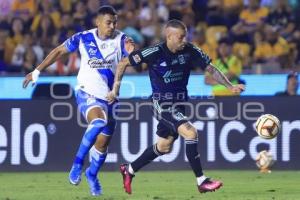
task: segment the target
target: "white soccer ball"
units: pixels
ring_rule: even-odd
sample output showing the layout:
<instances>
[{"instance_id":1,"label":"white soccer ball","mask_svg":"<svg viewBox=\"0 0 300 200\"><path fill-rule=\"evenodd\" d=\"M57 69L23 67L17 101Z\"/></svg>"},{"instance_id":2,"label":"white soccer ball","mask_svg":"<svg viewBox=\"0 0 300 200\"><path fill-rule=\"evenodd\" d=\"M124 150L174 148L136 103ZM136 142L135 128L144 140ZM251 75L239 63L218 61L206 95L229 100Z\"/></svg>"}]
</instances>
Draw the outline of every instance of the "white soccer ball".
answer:
<instances>
[{"instance_id":1,"label":"white soccer ball","mask_svg":"<svg viewBox=\"0 0 300 200\"><path fill-rule=\"evenodd\" d=\"M269 152L265 150L264 150L260 152L259 153L256 158L256 164L259 169L269 169L274 163L275 162L272 154Z\"/></svg>"},{"instance_id":2,"label":"white soccer ball","mask_svg":"<svg viewBox=\"0 0 300 200\"><path fill-rule=\"evenodd\" d=\"M281 127L279 119L275 116L270 114L264 114L258 118L255 124L255 129L259 136L265 139L271 139L275 137L276 137L280 130L280 126Z\"/></svg>"}]
</instances>

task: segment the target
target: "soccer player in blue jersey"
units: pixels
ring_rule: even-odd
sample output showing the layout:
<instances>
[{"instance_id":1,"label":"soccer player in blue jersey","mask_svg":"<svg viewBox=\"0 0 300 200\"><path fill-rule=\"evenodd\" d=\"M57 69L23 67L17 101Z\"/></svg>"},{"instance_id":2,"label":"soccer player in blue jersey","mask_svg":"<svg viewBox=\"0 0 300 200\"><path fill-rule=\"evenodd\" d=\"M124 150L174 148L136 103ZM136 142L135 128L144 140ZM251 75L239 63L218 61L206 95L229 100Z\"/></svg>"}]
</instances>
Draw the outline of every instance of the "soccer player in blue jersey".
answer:
<instances>
[{"instance_id":1,"label":"soccer player in blue jersey","mask_svg":"<svg viewBox=\"0 0 300 200\"><path fill-rule=\"evenodd\" d=\"M98 11L96 19L97 28L77 33L53 50L50 53L40 65L32 72L26 75L23 85L24 89L31 81L35 83L39 77L40 71L48 67L57 60L63 56L75 51L78 49L81 55L81 60L80 69L77 77L78 83L76 91L76 97L79 109L88 122L88 127L85 132L78 150L69 175L69 180L71 184L76 185L80 183L85 158L90 150L91 156L91 162L85 173L90 189L91 195L96 196L102 194L102 189L97 177L98 172L106 159L108 146L114 131L116 123L112 117L113 115L112 104L108 104L106 97L109 91L112 89L116 67L118 62L135 49L132 40L128 39L124 33L116 30L117 16L115 9L110 6L102 6Z\"/></svg>"},{"instance_id":2,"label":"soccer player in blue jersey","mask_svg":"<svg viewBox=\"0 0 300 200\"><path fill-rule=\"evenodd\" d=\"M119 91L122 76L127 65L137 66L143 63L147 63L149 70L149 74L153 92L152 97L154 113L159 122L157 128L158 139L156 144L147 148L137 159L130 164L121 164L120 169L123 179L124 190L131 195L131 182L136 172L159 156L170 152L174 142L180 134L185 139L186 156L195 175L199 192L215 191L222 186L222 181L208 179L203 173L199 155L197 147L198 143L198 136L196 128L187 120L184 114L185 110L183 105L180 105L181 102L186 102L188 99L187 85L190 72L193 67L198 67L211 73L215 80L222 84L235 93L241 93L244 89L244 85L232 85L223 73L211 64L211 60L203 51L192 44L186 42L186 36L187 30L185 25L180 20L172 20L166 23L165 32L166 41L151 47L132 52L129 56L121 61L118 65L113 89L107 97L109 102L113 102Z\"/></svg>"}]
</instances>

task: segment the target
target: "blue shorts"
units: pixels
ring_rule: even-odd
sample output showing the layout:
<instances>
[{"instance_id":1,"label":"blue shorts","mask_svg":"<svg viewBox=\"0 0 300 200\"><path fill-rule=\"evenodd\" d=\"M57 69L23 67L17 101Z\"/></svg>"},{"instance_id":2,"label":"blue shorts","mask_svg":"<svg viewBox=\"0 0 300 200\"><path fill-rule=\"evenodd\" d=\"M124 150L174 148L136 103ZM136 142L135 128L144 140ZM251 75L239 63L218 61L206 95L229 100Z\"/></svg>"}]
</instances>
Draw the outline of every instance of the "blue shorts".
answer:
<instances>
[{"instance_id":1,"label":"blue shorts","mask_svg":"<svg viewBox=\"0 0 300 200\"><path fill-rule=\"evenodd\" d=\"M114 107L116 107L117 106L112 106L116 103L110 104L108 104L108 102L101 99L99 99L79 89L76 94L76 98L79 110L86 120L87 120L87 115L90 110L95 107L99 107L103 109L105 112L107 116L107 124L104 128L102 132L99 134L102 134L108 136L112 136L114 132L116 125L116 121L113 117Z\"/></svg>"}]
</instances>

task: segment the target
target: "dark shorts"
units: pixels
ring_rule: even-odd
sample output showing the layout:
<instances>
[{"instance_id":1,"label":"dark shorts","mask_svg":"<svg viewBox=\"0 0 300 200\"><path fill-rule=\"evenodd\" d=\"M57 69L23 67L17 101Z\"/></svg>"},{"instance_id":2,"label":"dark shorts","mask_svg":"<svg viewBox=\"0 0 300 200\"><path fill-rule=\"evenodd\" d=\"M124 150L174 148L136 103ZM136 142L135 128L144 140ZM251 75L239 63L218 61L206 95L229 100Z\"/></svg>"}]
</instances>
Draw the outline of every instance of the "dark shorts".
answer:
<instances>
[{"instance_id":1,"label":"dark shorts","mask_svg":"<svg viewBox=\"0 0 300 200\"><path fill-rule=\"evenodd\" d=\"M168 136L172 136L175 139L179 138L178 137L178 133L177 131L179 126L187 122L189 122L188 121L185 115L185 109L183 105L173 106L173 103L165 103L167 102L162 103L156 100L153 100L153 109L154 115L159 122L157 126L157 130L156 134L160 137L164 138L168 138Z\"/></svg>"}]
</instances>

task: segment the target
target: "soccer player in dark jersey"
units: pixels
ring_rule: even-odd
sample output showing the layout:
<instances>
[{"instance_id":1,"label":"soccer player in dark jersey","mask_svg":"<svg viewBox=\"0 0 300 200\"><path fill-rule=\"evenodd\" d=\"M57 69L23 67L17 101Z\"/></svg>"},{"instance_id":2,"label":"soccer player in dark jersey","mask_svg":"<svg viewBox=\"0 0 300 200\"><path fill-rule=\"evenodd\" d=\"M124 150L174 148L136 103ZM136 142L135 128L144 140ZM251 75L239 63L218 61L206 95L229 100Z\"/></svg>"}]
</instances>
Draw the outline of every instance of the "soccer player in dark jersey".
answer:
<instances>
[{"instance_id":1,"label":"soccer player in dark jersey","mask_svg":"<svg viewBox=\"0 0 300 200\"><path fill-rule=\"evenodd\" d=\"M186 27L180 20L171 20L166 24L165 31L166 41L144 49L132 52L129 57L122 60L118 65L113 90L108 94L107 98L109 102L113 102L118 94L122 77L126 66L139 66L142 62L148 65L150 78L153 92L152 97L154 113L159 122L157 128L158 139L156 144L147 148L135 161L130 164L121 164L120 169L123 176L123 182L125 190L128 194L131 194L131 182L136 172L159 156L170 152L174 142L180 134L185 140L186 154L191 167L196 177L197 185L199 192L215 191L222 186L222 181L208 179L203 173L199 155L197 147L198 143L198 136L196 128L188 121L184 115L184 107L179 103L188 101L187 85L192 67L200 67L204 70L206 70L213 76L215 80L222 84L235 93L241 93L244 89L244 85L232 85L223 73L211 64L211 59L200 49L190 43L186 43Z\"/></svg>"}]
</instances>

